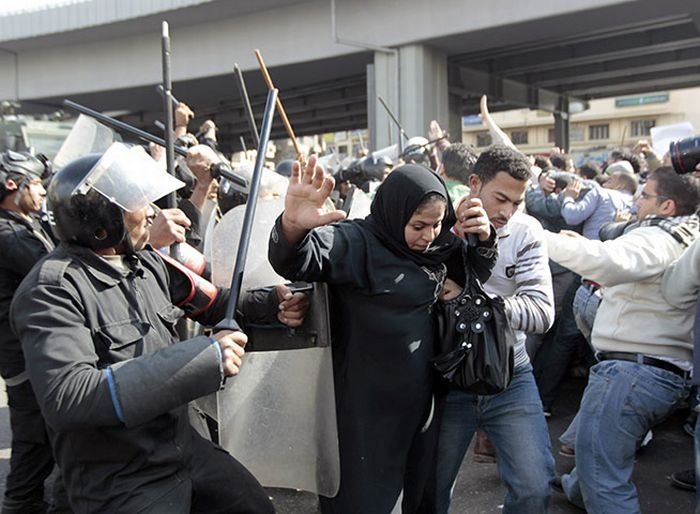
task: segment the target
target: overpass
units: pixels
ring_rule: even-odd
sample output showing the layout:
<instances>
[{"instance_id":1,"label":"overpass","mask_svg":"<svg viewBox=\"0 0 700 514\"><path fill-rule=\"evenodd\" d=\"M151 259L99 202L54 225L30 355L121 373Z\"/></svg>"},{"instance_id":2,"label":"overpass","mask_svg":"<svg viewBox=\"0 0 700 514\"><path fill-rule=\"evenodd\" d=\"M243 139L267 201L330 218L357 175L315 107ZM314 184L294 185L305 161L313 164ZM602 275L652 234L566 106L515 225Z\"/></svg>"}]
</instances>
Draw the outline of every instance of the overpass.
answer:
<instances>
[{"instance_id":1,"label":"overpass","mask_svg":"<svg viewBox=\"0 0 700 514\"><path fill-rule=\"evenodd\" d=\"M569 112L584 108L588 99L700 85L700 3L696 0L568 0L564 2L503 0L257 0L251 3L228 0L70 0L62 6L0 17L0 99L20 101L22 113L58 111L66 97L156 133L154 121L162 117L162 102L154 87L161 79L160 22L167 19L171 28L173 94L193 107L199 119L213 118L220 128L220 139L236 150L239 135L248 136L247 124L232 72L234 61L242 68L255 112L261 114L266 90L252 51L260 48L298 136L369 127L376 148L400 137L376 99L384 98L410 134L424 134L429 119L437 119L454 134L461 133L461 115L477 113L480 94L488 93L493 110L527 106L552 112L563 139ZM285 137L282 125L276 122L272 137Z\"/></svg>"}]
</instances>

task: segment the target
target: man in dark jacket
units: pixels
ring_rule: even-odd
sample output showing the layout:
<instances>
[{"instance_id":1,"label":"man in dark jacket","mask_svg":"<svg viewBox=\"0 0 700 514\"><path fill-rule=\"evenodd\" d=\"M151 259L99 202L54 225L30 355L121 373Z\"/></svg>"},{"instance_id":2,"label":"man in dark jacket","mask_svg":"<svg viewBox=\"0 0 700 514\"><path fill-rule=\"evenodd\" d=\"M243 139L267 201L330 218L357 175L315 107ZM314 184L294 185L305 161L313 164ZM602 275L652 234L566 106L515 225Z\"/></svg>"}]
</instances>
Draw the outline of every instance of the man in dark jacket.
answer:
<instances>
[{"instance_id":1,"label":"man in dark jacket","mask_svg":"<svg viewBox=\"0 0 700 514\"><path fill-rule=\"evenodd\" d=\"M43 162L27 154L6 151L0 155L0 374L6 383L12 433L10 470L7 476L2 508L2 514L43 512L47 509L44 500L44 482L53 470L54 462L44 422L26 372L24 359L20 342L10 329L9 311L12 298L19 284L36 262L53 249L53 242L42 228L36 215L41 209L45 191L41 181L46 169Z\"/></svg>"},{"instance_id":2,"label":"man in dark jacket","mask_svg":"<svg viewBox=\"0 0 700 514\"><path fill-rule=\"evenodd\" d=\"M229 291L221 290L203 296L147 245L153 211L149 204L182 184L160 170L146 155L117 143L103 155L84 156L61 169L48 188L47 203L52 229L62 244L32 270L17 291L10 311L13 327L22 342L30 379L46 422L74 513L117 512L181 513L198 512L271 513L274 509L261 485L242 465L220 448L199 436L190 426L187 415L187 402L219 390L225 378L238 374L247 337L238 330L221 330L212 337L200 336L176 344L174 324L184 311L202 323L213 324L224 316Z\"/></svg>"}]
</instances>

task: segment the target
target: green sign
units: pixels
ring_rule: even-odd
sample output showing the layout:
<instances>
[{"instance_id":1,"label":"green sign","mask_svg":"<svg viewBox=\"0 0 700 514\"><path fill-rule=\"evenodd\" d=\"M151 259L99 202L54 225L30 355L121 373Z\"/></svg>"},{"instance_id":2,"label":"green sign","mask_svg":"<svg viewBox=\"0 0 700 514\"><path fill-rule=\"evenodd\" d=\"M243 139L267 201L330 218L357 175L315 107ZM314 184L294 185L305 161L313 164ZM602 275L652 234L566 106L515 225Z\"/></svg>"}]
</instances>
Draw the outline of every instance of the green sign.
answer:
<instances>
[{"instance_id":1,"label":"green sign","mask_svg":"<svg viewBox=\"0 0 700 514\"><path fill-rule=\"evenodd\" d=\"M642 95L624 98L615 99L615 107L626 107L668 102L669 98L669 93L660 93L658 94Z\"/></svg>"}]
</instances>

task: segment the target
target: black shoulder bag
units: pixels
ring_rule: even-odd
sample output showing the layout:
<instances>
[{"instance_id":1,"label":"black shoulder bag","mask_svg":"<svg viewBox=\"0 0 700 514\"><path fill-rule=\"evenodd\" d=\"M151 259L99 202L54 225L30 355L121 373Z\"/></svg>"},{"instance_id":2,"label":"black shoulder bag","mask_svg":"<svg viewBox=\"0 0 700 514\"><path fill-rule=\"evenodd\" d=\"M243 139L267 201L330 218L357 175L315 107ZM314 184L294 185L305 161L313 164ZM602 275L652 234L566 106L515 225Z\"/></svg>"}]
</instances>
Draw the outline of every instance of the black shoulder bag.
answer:
<instances>
[{"instance_id":1,"label":"black shoulder bag","mask_svg":"<svg viewBox=\"0 0 700 514\"><path fill-rule=\"evenodd\" d=\"M515 336L507 320L504 301L501 297L491 298L484 290L478 277L465 256L464 263L466 277L464 289L456 298L446 302L438 301L435 306L437 316L438 338L436 346L438 353L432 362L439 375L453 388L467 392L482 395L496 394L506 389L512 379L514 364L514 354L513 343Z\"/></svg>"}]
</instances>

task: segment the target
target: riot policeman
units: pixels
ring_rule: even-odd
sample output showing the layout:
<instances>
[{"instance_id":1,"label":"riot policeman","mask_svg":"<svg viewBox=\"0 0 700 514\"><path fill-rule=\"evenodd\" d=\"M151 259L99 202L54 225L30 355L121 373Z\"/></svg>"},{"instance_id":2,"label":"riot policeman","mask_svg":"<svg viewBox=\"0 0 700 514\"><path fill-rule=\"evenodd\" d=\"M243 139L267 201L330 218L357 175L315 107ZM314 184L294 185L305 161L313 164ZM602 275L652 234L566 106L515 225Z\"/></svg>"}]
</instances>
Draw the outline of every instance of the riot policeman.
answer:
<instances>
[{"instance_id":1,"label":"riot policeman","mask_svg":"<svg viewBox=\"0 0 700 514\"><path fill-rule=\"evenodd\" d=\"M2 514L44 512L47 507L44 502L44 482L53 470L54 462L44 423L27 375L20 342L10 329L9 311L12 297L20 283L35 263L54 247L52 240L43 229L36 215L40 212L45 192L42 181L47 169L43 162L29 154L6 151L0 155L0 374L6 383L12 433L10 471L7 476L2 508Z\"/></svg>"},{"instance_id":2,"label":"riot policeman","mask_svg":"<svg viewBox=\"0 0 700 514\"><path fill-rule=\"evenodd\" d=\"M187 419L187 402L219 390L225 376L237 375L247 339L241 331L221 331L211 337L201 336L177 343L173 324L185 312L201 323L212 325L224 315L228 292L219 288L213 296L198 296L192 288L192 283L171 269L148 244L148 226L154 214L149 203L181 186L180 182L160 170L141 150L115 143L102 155L89 155L75 160L57 173L48 189L47 205L53 232L61 242L54 252L31 272L16 293L10 315L27 357L29 376L47 425L71 504L75 512L138 512L161 513L218 512L273 513L272 505L257 480L231 456L194 432ZM205 298L204 304L196 305L196 298Z\"/></svg>"}]
</instances>

